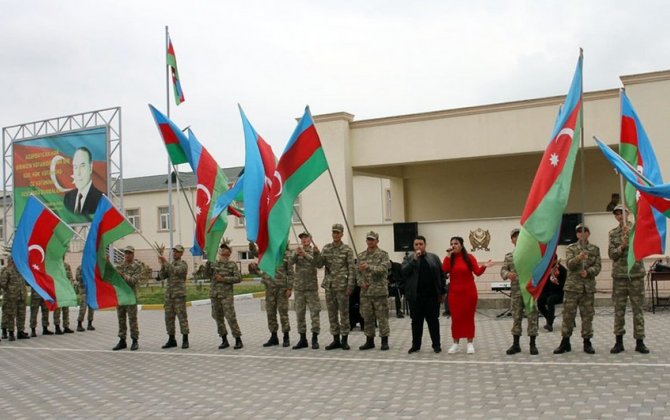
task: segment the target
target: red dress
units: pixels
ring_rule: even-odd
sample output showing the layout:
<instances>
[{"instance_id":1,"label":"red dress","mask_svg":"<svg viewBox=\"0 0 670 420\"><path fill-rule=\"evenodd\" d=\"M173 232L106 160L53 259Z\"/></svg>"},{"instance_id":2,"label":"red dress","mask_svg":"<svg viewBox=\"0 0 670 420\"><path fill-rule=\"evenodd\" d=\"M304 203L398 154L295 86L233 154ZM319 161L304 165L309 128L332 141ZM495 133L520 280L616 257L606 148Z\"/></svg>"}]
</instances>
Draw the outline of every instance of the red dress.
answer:
<instances>
[{"instance_id":1,"label":"red dress","mask_svg":"<svg viewBox=\"0 0 670 420\"><path fill-rule=\"evenodd\" d=\"M443 261L443 271L450 274L450 279L448 297L449 310L451 315L451 329L453 339L457 340L461 338L472 339L475 335L475 313L477 305L478 296L473 274L479 276L485 272L486 267L480 266L473 255L468 254L473 270L471 271L463 257L463 253L455 254L454 266L451 266L451 257L446 257Z\"/></svg>"}]
</instances>

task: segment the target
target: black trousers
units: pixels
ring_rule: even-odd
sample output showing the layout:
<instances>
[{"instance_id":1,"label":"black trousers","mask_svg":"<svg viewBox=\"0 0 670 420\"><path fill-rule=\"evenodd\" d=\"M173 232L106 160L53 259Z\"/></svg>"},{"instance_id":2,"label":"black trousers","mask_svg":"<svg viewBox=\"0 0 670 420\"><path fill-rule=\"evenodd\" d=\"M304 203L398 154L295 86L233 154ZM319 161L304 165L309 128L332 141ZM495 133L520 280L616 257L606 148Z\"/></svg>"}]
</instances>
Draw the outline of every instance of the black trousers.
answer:
<instances>
[{"instance_id":1,"label":"black trousers","mask_svg":"<svg viewBox=\"0 0 670 420\"><path fill-rule=\"evenodd\" d=\"M553 325L555 317L555 306L563 302L563 294L550 294L548 295L541 295L537 302L538 309L545 319L548 325Z\"/></svg>"},{"instance_id":2,"label":"black trousers","mask_svg":"<svg viewBox=\"0 0 670 420\"><path fill-rule=\"evenodd\" d=\"M416 301L409 301L412 329L412 347L417 348L421 347L424 320L426 321L431 339L433 348L441 347L439 324L439 310L440 306L437 296L424 296L418 295Z\"/></svg>"}]
</instances>

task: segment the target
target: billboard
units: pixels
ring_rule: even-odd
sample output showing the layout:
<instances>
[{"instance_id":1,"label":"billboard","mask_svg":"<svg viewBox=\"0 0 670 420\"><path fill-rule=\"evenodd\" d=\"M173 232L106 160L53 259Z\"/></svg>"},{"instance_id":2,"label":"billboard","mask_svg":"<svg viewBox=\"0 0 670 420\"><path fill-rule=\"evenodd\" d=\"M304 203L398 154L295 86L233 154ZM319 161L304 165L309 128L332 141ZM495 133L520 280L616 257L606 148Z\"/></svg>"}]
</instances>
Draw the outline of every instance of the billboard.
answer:
<instances>
[{"instance_id":1,"label":"billboard","mask_svg":"<svg viewBox=\"0 0 670 420\"><path fill-rule=\"evenodd\" d=\"M28 198L32 193L39 198L61 218L67 223L87 223L91 221L101 195L108 193L108 126L100 126L74 131L17 141L13 142L14 198L14 215L15 225L19 221Z\"/></svg>"}]
</instances>

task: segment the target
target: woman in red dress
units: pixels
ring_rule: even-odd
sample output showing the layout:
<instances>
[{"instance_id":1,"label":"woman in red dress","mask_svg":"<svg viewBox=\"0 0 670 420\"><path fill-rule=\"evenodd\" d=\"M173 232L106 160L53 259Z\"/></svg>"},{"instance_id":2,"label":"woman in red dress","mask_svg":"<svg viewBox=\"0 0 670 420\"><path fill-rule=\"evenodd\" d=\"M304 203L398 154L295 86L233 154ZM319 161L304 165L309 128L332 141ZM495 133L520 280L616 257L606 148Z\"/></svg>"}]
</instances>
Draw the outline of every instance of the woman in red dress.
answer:
<instances>
[{"instance_id":1,"label":"woman in red dress","mask_svg":"<svg viewBox=\"0 0 670 420\"><path fill-rule=\"evenodd\" d=\"M450 247L447 251L447 255L443 261L443 271L449 274L450 282L448 296L449 307L451 314L451 329L454 344L448 349L449 354L457 353L459 349L459 341L462 337L467 339L467 354L476 353L472 342L475 335L475 313L478 299L477 290L474 280L474 275L480 276L489 267L494 263L490 260L480 266L473 255L468 254L464 246L462 237L451 237L450 242Z\"/></svg>"}]
</instances>

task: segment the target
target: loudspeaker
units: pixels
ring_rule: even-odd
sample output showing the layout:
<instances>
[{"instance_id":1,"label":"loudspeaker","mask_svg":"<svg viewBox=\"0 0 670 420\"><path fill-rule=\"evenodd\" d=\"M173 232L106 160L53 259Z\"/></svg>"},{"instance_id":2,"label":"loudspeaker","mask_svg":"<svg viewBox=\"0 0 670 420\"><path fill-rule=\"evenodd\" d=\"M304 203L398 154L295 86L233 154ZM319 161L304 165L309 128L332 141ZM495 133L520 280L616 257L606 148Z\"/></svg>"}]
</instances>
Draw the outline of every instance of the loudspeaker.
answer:
<instances>
[{"instance_id":1,"label":"loudspeaker","mask_svg":"<svg viewBox=\"0 0 670 420\"><path fill-rule=\"evenodd\" d=\"M418 233L418 222L410 222L406 223L393 223L394 245L394 251L398 252L413 251L413 242Z\"/></svg>"},{"instance_id":2,"label":"loudspeaker","mask_svg":"<svg viewBox=\"0 0 670 420\"><path fill-rule=\"evenodd\" d=\"M568 245L573 243L577 241L576 231L576 227L582 222L582 213L567 213L562 215L562 219L560 235L558 241L558 245Z\"/></svg>"}]
</instances>

